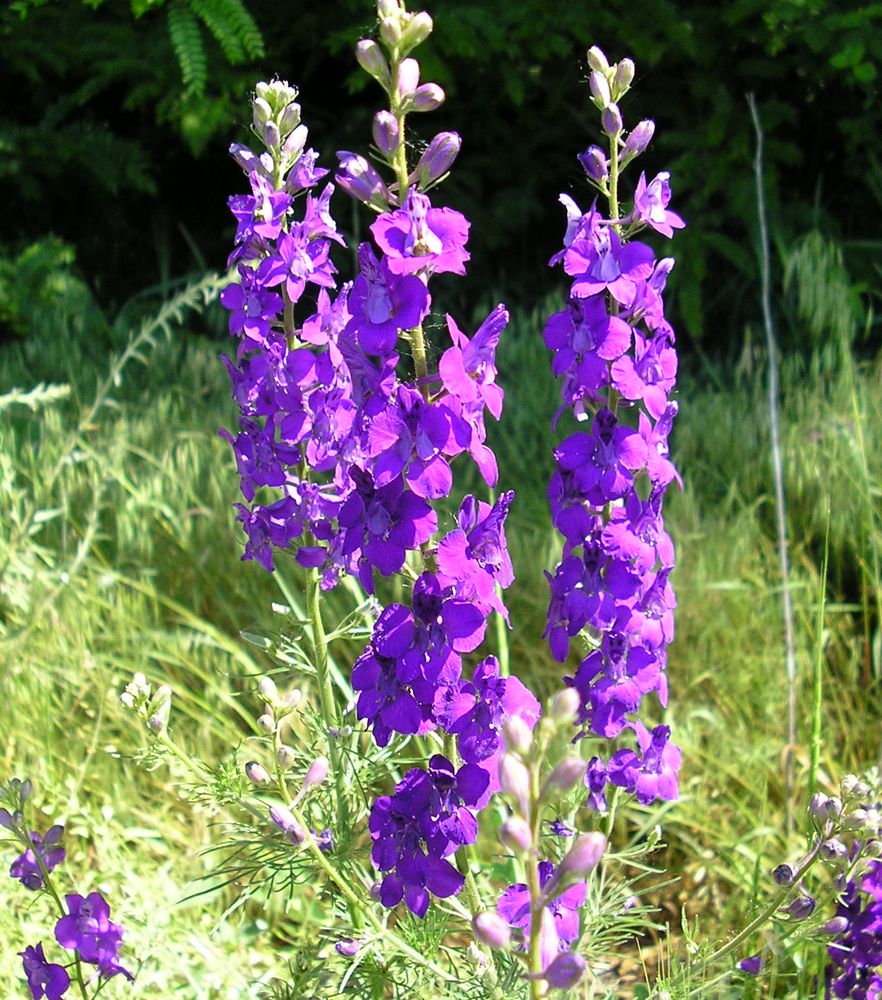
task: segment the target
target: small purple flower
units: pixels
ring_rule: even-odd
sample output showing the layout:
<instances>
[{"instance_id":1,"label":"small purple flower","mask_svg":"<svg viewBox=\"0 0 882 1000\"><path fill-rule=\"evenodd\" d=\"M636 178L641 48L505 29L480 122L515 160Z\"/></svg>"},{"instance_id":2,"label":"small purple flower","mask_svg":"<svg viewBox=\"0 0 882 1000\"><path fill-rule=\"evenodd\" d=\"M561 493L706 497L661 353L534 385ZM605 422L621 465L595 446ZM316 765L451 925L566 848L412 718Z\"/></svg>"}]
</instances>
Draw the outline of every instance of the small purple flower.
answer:
<instances>
[{"instance_id":1,"label":"small purple flower","mask_svg":"<svg viewBox=\"0 0 882 1000\"><path fill-rule=\"evenodd\" d=\"M240 195L232 196L228 202L231 211L237 221L236 244L244 243L256 235L263 238L273 240L279 236L285 215L291 203L290 196L274 189L268 179L255 171L248 174L248 178L252 188L252 196Z\"/></svg>"},{"instance_id":2,"label":"small purple flower","mask_svg":"<svg viewBox=\"0 0 882 1000\"><path fill-rule=\"evenodd\" d=\"M118 955L124 932L121 926L110 921L110 908L99 892L92 892L86 897L76 894L65 895L68 914L57 921L55 929L56 941L64 948L78 951L82 961L97 965L100 975L107 979L120 973L133 982L133 975L118 962Z\"/></svg>"},{"instance_id":3,"label":"small purple flower","mask_svg":"<svg viewBox=\"0 0 882 1000\"><path fill-rule=\"evenodd\" d=\"M70 985L70 978L63 966L47 962L41 942L35 946L29 946L19 954L22 959L25 975L33 1000L40 1000L44 997L48 1000L61 1000Z\"/></svg>"},{"instance_id":4,"label":"small purple flower","mask_svg":"<svg viewBox=\"0 0 882 1000\"><path fill-rule=\"evenodd\" d=\"M229 327L231 333L241 335L243 340L239 350L240 355L245 350L258 347L269 347L273 339L271 325L280 315L284 306L281 296L267 288L264 279L266 274L260 268L255 269L239 263L239 282L227 285L220 294L221 304L230 312ZM281 335L276 335L275 340L281 342Z\"/></svg>"},{"instance_id":5,"label":"small purple flower","mask_svg":"<svg viewBox=\"0 0 882 1000\"><path fill-rule=\"evenodd\" d=\"M597 413L591 434L579 431L569 436L555 449L555 457L562 470L577 472L583 494L596 507L621 498L631 489L635 472L645 467L647 458L647 445L643 436L618 422L617 417L605 406Z\"/></svg>"},{"instance_id":6,"label":"small purple flower","mask_svg":"<svg viewBox=\"0 0 882 1000\"><path fill-rule=\"evenodd\" d=\"M53 825L42 838L37 832L32 831L27 835L31 846L14 860L10 869L10 876L21 881L22 885L32 890L37 890L43 887L43 876L38 857L42 860L47 872L51 872L65 859L65 850L59 846L65 828L60 825Z\"/></svg>"},{"instance_id":7,"label":"small purple flower","mask_svg":"<svg viewBox=\"0 0 882 1000\"><path fill-rule=\"evenodd\" d=\"M634 196L634 208L632 219L645 223L664 236L672 237L674 229L685 228L685 223L679 215L666 209L671 197L670 182L670 173L661 171L647 186L644 172L639 177Z\"/></svg>"},{"instance_id":8,"label":"small purple flower","mask_svg":"<svg viewBox=\"0 0 882 1000\"><path fill-rule=\"evenodd\" d=\"M760 973L762 964L761 955L757 954L746 958L738 962L738 969L750 975L755 976Z\"/></svg>"},{"instance_id":9,"label":"small purple flower","mask_svg":"<svg viewBox=\"0 0 882 1000\"><path fill-rule=\"evenodd\" d=\"M631 305L635 297L637 283L649 277L652 272L654 255L650 247L642 243L634 242L623 245L613 226L597 226L590 239L577 239L567 249L564 258L564 270L575 279L571 287L571 295L581 298L608 291L619 304L626 307Z\"/></svg>"},{"instance_id":10,"label":"small purple flower","mask_svg":"<svg viewBox=\"0 0 882 1000\"><path fill-rule=\"evenodd\" d=\"M472 403L479 400L486 406L497 421L501 416L504 394L502 389L496 383L495 353L502 332L509 322L509 314L503 305L498 305L483 322L471 340L461 331L451 316L447 316L448 329L454 345L443 353L439 362L439 371L444 385L448 392L464 403Z\"/></svg>"},{"instance_id":11,"label":"small purple flower","mask_svg":"<svg viewBox=\"0 0 882 1000\"><path fill-rule=\"evenodd\" d=\"M403 207L397 211L382 214L371 226L371 231L378 245L386 256L391 270L398 274L412 274L425 269L435 273L449 272L461 275L465 273L465 264L471 257L465 249L469 231L469 223L461 213L448 208L433 208L428 197L412 188Z\"/></svg>"},{"instance_id":12,"label":"small purple flower","mask_svg":"<svg viewBox=\"0 0 882 1000\"><path fill-rule=\"evenodd\" d=\"M571 887L547 904L547 909L554 918L554 926L561 945L567 947L580 936L579 910L585 902L586 894L586 884L582 882ZM530 919L530 894L526 884L518 883L507 888L500 897L497 907L498 912L511 926L522 928L526 935L529 931ZM556 868L550 861L539 861L539 870L540 887L544 889L554 875Z\"/></svg>"},{"instance_id":13,"label":"small purple flower","mask_svg":"<svg viewBox=\"0 0 882 1000\"><path fill-rule=\"evenodd\" d=\"M635 794L639 803L648 805L658 798L668 801L678 798L678 773L681 761L681 750L669 742L670 730L668 726L662 725L656 726L651 733L638 721L630 724L637 736L640 753L627 749L617 751L610 760L607 769L610 782Z\"/></svg>"},{"instance_id":14,"label":"small purple flower","mask_svg":"<svg viewBox=\"0 0 882 1000\"><path fill-rule=\"evenodd\" d=\"M277 247L277 253L268 259L265 281L267 286L283 285L289 301L295 303L301 298L308 282L324 287L335 287L333 275L337 270L330 259L328 242L324 239L316 239L312 226L305 223L292 223L288 231L280 237Z\"/></svg>"}]
</instances>

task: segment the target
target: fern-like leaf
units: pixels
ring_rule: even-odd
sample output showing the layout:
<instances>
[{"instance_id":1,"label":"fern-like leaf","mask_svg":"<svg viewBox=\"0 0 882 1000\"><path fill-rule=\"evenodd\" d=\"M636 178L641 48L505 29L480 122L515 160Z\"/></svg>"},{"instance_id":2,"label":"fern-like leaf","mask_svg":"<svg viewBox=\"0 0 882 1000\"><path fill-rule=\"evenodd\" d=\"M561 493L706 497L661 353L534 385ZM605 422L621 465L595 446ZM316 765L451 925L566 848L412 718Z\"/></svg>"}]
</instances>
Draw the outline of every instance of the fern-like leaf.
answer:
<instances>
[{"instance_id":1,"label":"fern-like leaf","mask_svg":"<svg viewBox=\"0 0 882 1000\"><path fill-rule=\"evenodd\" d=\"M168 24L171 43L178 61L186 90L191 93L203 94L207 81L207 59L200 29L192 8L177 0L168 7Z\"/></svg>"},{"instance_id":2,"label":"fern-like leaf","mask_svg":"<svg viewBox=\"0 0 882 1000\"><path fill-rule=\"evenodd\" d=\"M216 8L221 11L226 22L236 34L248 59L258 59L265 54L264 41L259 28L241 0L211 0Z\"/></svg>"},{"instance_id":3,"label":"fern-like leaf","mask_svg":"<svg viewBox=\"0 0 882 1000\"><path fill-rule=\"evenodd\" d=\"M188 0L191 10L206 26L220 46L228 62L232 65L240 64L245 61L246 57L245 51L234 24L230 24L225 6L220 0Z\"/></svg>"}]
</instances>

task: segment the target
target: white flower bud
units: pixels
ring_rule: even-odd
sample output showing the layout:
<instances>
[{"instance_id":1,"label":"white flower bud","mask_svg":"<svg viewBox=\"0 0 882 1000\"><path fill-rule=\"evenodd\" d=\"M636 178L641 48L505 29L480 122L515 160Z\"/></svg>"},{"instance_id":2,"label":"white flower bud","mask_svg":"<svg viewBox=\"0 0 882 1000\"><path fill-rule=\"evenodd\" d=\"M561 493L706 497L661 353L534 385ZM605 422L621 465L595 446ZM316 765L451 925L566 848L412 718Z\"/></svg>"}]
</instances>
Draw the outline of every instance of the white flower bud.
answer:
<instances>
[{"instance_id":1,"label":"white flower bud","mask_svg":"<svg viewBox=\"0 0 882 1000\"><path fill-rule=\"evenodd\" d=\"M607 58L601 49L597 46L593 46L587 50L587 60L588 64L591 69L604 75L609 74L611 69Z\"/></svg>"},{"instance_id":2,"label":"white flower bud","mask_svg":"<svg viewBox=\"0 0 882 1000\"><path fill-rule=\"evenodd\" d=\"M532 732L526 721L519 716L510 716L503 722L503 732L507 749L524 757L529 753L532 743Z\"/></svg>"}]
</instances>

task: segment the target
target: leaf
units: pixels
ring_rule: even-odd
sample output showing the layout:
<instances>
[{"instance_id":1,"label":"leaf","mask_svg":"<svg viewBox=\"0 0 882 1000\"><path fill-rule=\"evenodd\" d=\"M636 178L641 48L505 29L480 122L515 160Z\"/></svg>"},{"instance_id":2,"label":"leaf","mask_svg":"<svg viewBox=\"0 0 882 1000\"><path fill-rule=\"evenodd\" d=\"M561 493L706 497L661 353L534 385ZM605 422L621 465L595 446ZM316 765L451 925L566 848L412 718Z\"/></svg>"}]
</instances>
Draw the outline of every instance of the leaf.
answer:
<instances>
[{"instance_id":1,"label":"leaf","mask_svg":"<svg viewBox=\"0 0 882 1000\"><path fill-rule=\"evenodd\" d=\"M187 90L193 93L203 94L207 81L207 61L204 45L198 23L191 9L180 2L174 2L168 9L168 23L170 39L181 70L182 79Z\"/></svg>"}]
</instances>

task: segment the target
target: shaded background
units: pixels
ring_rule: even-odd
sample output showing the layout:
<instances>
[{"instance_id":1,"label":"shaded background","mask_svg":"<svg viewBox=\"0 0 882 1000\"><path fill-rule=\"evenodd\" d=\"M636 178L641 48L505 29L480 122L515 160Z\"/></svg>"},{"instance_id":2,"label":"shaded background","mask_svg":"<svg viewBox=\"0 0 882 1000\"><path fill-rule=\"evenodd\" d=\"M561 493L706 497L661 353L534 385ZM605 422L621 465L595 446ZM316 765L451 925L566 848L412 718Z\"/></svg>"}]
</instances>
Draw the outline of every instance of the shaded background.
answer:
<instances>
[{"instance_id":1,"label":"shaded background","mask_svg":"<svg viewBox=\"0 0 882 1000\"><path fill-rule=\"evenodd\" d=\"M671 314L687 353L699 341L704 352L729 353L758 313L752 135L745 94L755 92L766 131L766 181L777 254L814 228L838 243L857 293L876 290L882 193L882 142L876 68L882 56L882 7L820 0L735 0L724 5L646 0L608 7L555 0L429 3L437 29L420 51L425 77L445 86L448 102L432 116L412 116L415 146L443 128L461 132L464 152L437 199L460 208L473 220L471 280L446 285L452 305L465 310L499 297L516 306L534 303L561 282L544 264L560 242L564 216L555 199L566 189L586 208L590 193L574 155L599 138L597 116L587 101L585 47L597 42L613 60L630 54L638 65L634 89L622 104L627 127L645 116L657 120L656 138L639 167L672 172L674 206L689 223L676 242L677 270L671 284ZM230 141L248 141L249 97L256 80L277 75L299 84L306 123L327 167L337 147L367 152L371 116L383 94L355 65L353 43L374 27L373 5L367 0L277 3L266 0L14 0L0 16L0 86L6 96L0 121L0 196L5 209L0 227L0 321L4 338L41 335L59 269L92 314L89 338L97 351L102 318L108 326L122 305L168 292L182 276L222 266L234 231L224 201L245 182L225 153ZM342 197L335 208L343 230L363 232L365 223ZM784 345L801 346L805 330L783 329ZM224 325L216 314L205 324L220 337ZM78 326L75 316L58 318L61 326Z\"/></svg>"}]
</instances>

